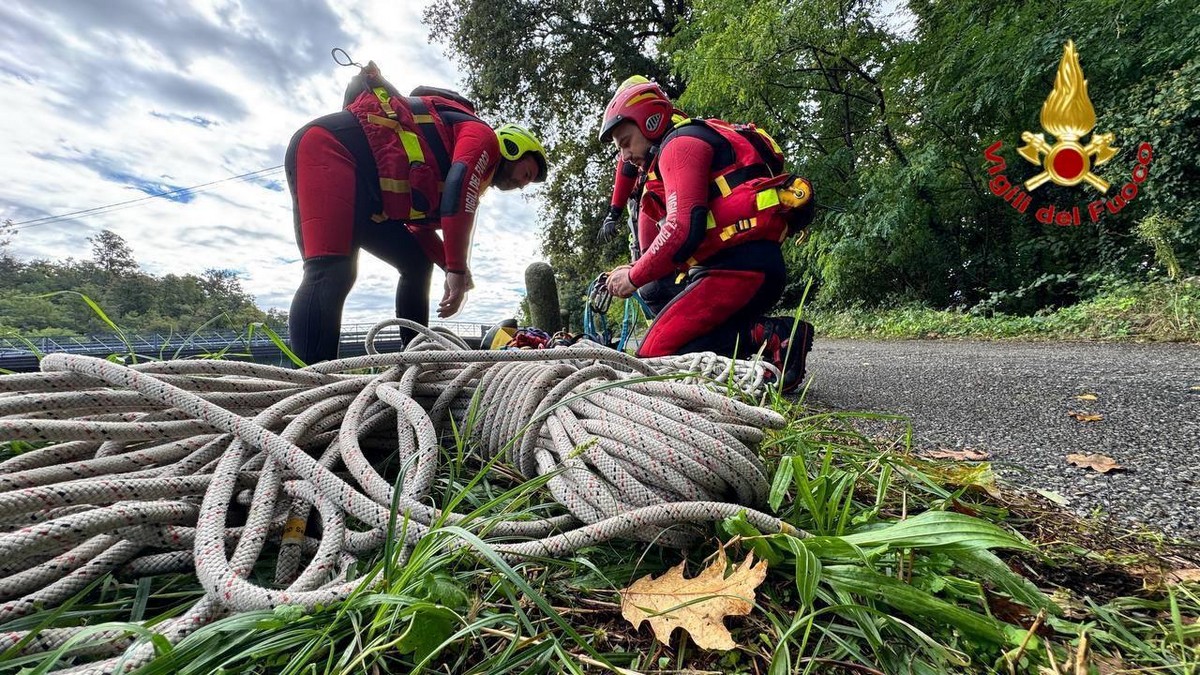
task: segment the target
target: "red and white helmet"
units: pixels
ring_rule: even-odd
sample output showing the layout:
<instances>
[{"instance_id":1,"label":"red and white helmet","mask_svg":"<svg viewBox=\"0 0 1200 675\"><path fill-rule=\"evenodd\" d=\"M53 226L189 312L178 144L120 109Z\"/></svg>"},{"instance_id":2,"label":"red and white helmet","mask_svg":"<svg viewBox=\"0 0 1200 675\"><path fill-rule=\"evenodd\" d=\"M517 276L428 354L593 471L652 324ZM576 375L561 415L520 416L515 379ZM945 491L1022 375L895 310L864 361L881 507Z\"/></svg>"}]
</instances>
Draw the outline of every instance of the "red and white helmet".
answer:
<instances>
[{"instance_id":1,"label":"red and white helmet","mask_svg":"<svg viewBox=\"0 0 1200 675\"><path fill-rule=\"evenodd\" d=\"M619 124L626 121L634 122L642 134L649 140L657 140L662 136L670 125L673 105L658 84L649 81L620 88L605 109L599 136L601 143L608 143L611 139L613 130Z\"/></svg>"}]
</instances>

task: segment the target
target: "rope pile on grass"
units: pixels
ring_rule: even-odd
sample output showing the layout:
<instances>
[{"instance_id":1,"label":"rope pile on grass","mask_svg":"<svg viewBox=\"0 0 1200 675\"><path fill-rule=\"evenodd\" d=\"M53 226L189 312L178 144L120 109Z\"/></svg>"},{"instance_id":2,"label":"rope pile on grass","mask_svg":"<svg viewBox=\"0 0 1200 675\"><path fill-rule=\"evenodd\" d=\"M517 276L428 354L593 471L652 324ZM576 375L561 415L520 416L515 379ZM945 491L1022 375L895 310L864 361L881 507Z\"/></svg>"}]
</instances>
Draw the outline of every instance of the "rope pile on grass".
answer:
<instances>
[{"instance_id":1,"label":"rope pile on grass","mask_svg":"<svg viewBox=\"0 0 1200 675\"><path fill-rule=\"evenodd\" d=\"M754 449L766 428L780 428L785 420L775 412L736 401L715 388L655 377L688 364L761 391L764 366L711 357L643 361L591 343L540 351L476 351L452 336L394 319L372 329L367 346L386 325L407 325L422 331L406 351L338 360L298 370L243 363L201 360L153 362L128 366L88 357L52 354L42 360L42 373L0 376L0 439L44 444L0 464L0 625L45 606L57 606L109 571L133 577L194 569L207 594L185 614L153 627L173 644L203 624L228 614L294 604L309 608L342 600L364 582L348 576L354 564L378 550L390 534L401 539L400 559L439 522L485 533L504 557L562 556L584 546L620 537L682 547L695 537L688 524L713 522L742 512L761 531L779 532L788 526L755 508L765 503L770 480ZM502 461L526 479L541 477L559 507L557 515L482 522L434 508L442 444L454 444L457 433L482 463ZM124 656L79 666L78 672L128 671L153 658L153 645L116 631L89 636L86 651L102 658L130 649ZM58 648L82 629L56 627L32 635L19 631L0 634L0 652L22 642L23 654ZM278 546L275 587L260 586L247 578L268 545ZM399 476L386 480L366 454L383 439ZM306 536L306 523L315 507L320 535Z\"/></svg>"}]
</instances>

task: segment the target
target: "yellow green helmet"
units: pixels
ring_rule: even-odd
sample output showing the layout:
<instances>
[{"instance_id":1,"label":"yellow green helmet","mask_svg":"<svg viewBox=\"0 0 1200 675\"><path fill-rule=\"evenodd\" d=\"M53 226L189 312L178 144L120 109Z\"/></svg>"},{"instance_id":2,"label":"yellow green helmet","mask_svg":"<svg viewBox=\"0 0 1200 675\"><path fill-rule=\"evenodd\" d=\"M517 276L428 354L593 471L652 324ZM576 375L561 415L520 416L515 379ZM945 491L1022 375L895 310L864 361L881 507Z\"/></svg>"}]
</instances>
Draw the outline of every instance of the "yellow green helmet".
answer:
<instances>
[{"instance_id":1,"label":"yellow green helmet","mask_svg":"<svg viewBox=\"0 0 1200 675\"><path fill-rule=\"evenodd\" d=\"M620 92L631 86L638 84L645 84L652 81L642 75L632 75L624 80L617 88L616 92Z\"/></svg>"},{"instance_id":2,"label":"yellow green helmet","mask_svg":"<svg viewBox=\"0 0 1200 675\"><path fill-rule=\"evenodd\" d=\"M499 144L501 154L504 159L511 161L517 161L527 154L532 153L538 165L538 174L533 180L537 182L543 182L547 175L547 159L543 145L533 134L523 127L513 124L504 124L495 130Z\"/></svg>"}]
</instances>

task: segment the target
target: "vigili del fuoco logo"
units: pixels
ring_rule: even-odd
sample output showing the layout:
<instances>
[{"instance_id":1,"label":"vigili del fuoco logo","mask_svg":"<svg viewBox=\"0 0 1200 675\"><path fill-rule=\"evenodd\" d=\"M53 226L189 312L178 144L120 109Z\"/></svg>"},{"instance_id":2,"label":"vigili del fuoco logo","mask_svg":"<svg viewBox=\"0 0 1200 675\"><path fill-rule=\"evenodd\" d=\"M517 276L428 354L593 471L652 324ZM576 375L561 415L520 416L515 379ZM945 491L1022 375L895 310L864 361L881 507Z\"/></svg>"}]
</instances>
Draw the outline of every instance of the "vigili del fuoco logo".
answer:
<instances>
[{"instance_id":1,"label":"vigili del fuoco logo","mask_svg":"<svg viewBox=\"0 0 1200 675\"><path fill-rule=\"evenodd\" d=\"M1006 161L998 154L1004 144L998 140L985 150L984 155L988 163L989 189L1019 212L1026 213L1032 201L1032 193L1049 181L1066 188L1087 184L1085 189L1100 193L1085 206L1089 222L1098 222L1105 213L1116 214L1136 198L1140 185L1146 181L1153 156L1151 144L1143 142L1137 148L1136 162L1131 171L1129 181L1110 194L1111 183L1098 173L1119 151L1113 133L1095 133L1095 112L1087 92L1087 85L1073 41L1068 41L1058 68L1053 89L1043 104L1040 119L1042 127L1054 140L1048 143L1045 133L1022 132L1021 139L1026 143L1017 149L1019 155L1040 170L1021 184L1014 183L1005 175ZM1080 205L1060 206L1048 203L1034 211L1038 222L1063 226L1078 226L1082 222ZM1091 133L1087 143L1082 142Z\"/></svg>"}]
</instances>

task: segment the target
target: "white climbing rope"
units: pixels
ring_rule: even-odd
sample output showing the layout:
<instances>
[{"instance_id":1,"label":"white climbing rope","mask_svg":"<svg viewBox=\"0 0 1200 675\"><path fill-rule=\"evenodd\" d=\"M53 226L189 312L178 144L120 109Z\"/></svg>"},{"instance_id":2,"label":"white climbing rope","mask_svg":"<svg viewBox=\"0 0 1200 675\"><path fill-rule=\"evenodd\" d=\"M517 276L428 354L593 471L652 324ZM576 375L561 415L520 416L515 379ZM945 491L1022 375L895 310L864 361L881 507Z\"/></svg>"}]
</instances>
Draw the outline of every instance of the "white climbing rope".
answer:
<instances>
[{"instance_id":1,"label":"white climbing rope","mask_svg":"<svg viewBox=\"0 0 1200 675\"><path fill-rule=\"evenodd\" d=\"M436 521L478 531L485 524L435 508L441 449L457 430L482 463L502 461L526 479L542 476L558 515L486 522L494 550L504 557L563 556L583 546L621 537L681 547L696 538L694 526L742 513L763 532L788 531L787 524L755 509L765 503L770 480L754 449L766 429L784 425L781 415L726 396L729 387L760 395L769 365L700 354L643 361L591 343L537 351L471 351L459 338L399 320L378 324L368 335L368 354L296 370L244 363L201 360L152 362L129 367L90 357L52 354L43 358L40 373L0 376L0 439L42 445L0 464L0 652L24 642L22 654L56 649L81 630L70 628L3 632L4 623L68 599L108 572L137 576L193 569L207 594L190 611L153 627L173 644L206 623L232 613L296 604L309 608L342 600L364 582L347 578L352 564L380 549L397 515L401 562ZM107 673L132 670L153 658L153 647L118 630L92 635L72 656L83 663L69 672ZM374 338L389 325L413 328L420 333L403 353L375 354ZM258 586L249 575L267 547L277 548L276 587ZM382 443L394 455L400 476L382 476L367 454ZM319 519L319 537L306 536L306 522Z\"/></svg>"}]
</instances>

